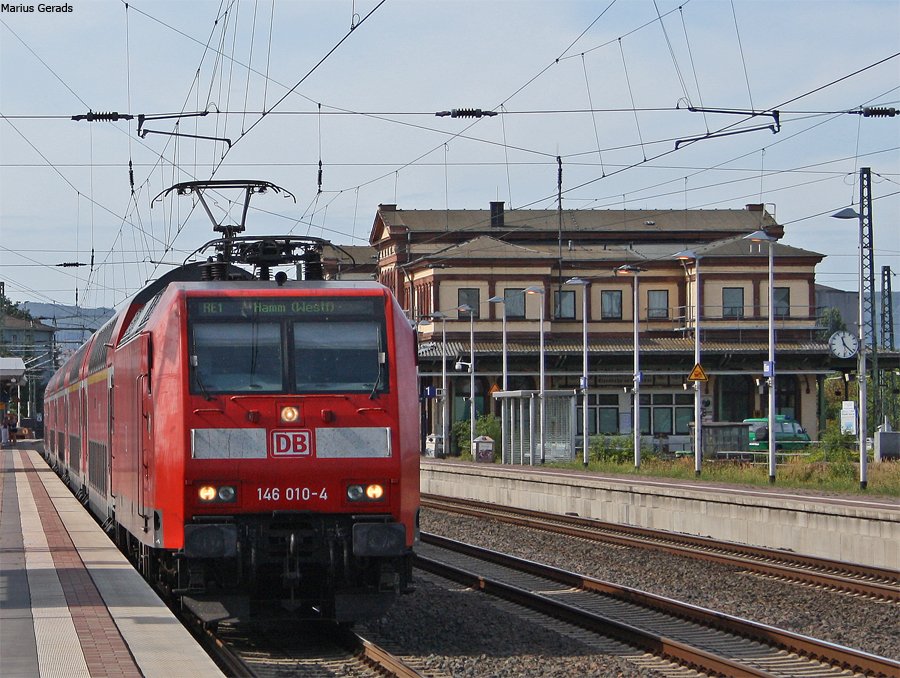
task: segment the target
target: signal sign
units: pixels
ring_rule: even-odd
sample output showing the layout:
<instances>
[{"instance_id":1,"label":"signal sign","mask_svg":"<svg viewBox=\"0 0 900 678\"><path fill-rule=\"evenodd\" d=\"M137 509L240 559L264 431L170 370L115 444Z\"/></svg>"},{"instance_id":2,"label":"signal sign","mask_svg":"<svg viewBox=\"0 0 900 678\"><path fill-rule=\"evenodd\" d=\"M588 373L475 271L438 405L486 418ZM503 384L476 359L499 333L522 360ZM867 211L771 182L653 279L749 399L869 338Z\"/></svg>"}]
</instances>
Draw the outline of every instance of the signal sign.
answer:
<instances>
[{"instance_id":1,"label":"signal sign","mask_svg":"<svg viewBox=\"0 0 900 678\"><path fill-rule=\"evenodd\" d=\"M688 381L699 381L706 382L708 381L708 377L701 365L699 363L695 364L695 365L687 378Z\"/></svg>"}]
</instances>

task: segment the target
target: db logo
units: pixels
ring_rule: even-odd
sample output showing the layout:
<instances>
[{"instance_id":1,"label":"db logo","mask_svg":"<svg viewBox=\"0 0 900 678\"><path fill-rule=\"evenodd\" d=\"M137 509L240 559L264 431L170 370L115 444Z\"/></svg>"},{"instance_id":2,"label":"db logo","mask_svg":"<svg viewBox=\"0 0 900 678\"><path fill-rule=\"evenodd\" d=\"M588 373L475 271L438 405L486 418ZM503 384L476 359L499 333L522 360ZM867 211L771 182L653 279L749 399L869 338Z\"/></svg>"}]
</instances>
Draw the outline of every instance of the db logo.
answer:
<instances>
[{"instance_id":1,"label":"db logo","mask_svg":"<svg viewBox=\"0 0 900 678\"><path fill-rule=\"evenodd\" d=\"M283 431L273 431L271 441L271 452L272 456L307 456L311 455L312 445L311 431L307 430Z\"/></svg>"}]
</instances>

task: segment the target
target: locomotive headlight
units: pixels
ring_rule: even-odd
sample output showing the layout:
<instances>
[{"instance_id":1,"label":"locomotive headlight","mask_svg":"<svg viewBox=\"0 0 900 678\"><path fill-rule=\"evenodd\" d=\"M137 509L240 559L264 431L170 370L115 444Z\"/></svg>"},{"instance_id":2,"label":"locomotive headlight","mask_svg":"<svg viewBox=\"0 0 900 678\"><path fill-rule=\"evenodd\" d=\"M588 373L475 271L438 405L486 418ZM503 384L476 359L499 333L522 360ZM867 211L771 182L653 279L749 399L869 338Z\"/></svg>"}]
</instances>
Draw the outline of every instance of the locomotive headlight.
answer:
<instances>
[{"instance_id":1,"label":"locomotive headlight","mask_svg":"<svg viewBox=\"0 0 900 678\"><path fill-rule=\"evenodd\" d=\"M282 423L293 423L298 421L300 415L299 408L292 406L285 406L281 408L280 418Z\"/></svg>"},{"instance_id":2,"label":"locomotive headlight","mask_svg":"<svg viewBox=\"0 0 900 678\"><path fill-rule=\"evenodd\" d=\"M377 483L371 483L366 485L360 484L352 484L347 487L347 499L352 502L374 502L381 501L384 497L384 486Z\"/></svg>"},{"instance_id":3,"label":"locomotive headlight","mask_svg":"<svg viewBox=\"0 0 900 678\"><path fill-rule=\"evenodd\" d=\"M202 503L232 503L236 501L237 495L237 488L233 485L226 485L218 486L210 484L198 486L197 492L197 496Z\"/></svg>"},{"instance_id":4,"label":"locomotive headlight","mask_svg":"<svg viewBox=\"0 0 900 678\"><path fill-rule=\"evenodd\" d=\"M218 489L217 497L219 501L224 502L234 502L236 495L236 491L235 487L231 486L223 486Z\"/></svg>"}]
</instances>

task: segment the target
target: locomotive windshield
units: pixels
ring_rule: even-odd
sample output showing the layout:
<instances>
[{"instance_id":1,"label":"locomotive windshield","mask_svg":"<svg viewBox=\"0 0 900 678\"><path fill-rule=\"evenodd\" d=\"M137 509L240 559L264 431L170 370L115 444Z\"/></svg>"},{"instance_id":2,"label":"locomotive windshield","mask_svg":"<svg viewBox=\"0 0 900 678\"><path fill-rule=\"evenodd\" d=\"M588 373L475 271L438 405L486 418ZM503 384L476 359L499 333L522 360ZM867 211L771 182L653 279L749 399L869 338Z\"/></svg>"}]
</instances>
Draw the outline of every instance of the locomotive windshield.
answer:
<instances>
[{"instance_id":1,"label":"locomotive windshield","mask_svg":"<svg viewBox=\"0 0 900 678\"><path fill-rule=\"evenodd\" d=\"M191 377L190 391L199 395L223 393L379 393L387 390L386 334L382 298L190 298L188 304Z\"/></svg>"}]
</instances>

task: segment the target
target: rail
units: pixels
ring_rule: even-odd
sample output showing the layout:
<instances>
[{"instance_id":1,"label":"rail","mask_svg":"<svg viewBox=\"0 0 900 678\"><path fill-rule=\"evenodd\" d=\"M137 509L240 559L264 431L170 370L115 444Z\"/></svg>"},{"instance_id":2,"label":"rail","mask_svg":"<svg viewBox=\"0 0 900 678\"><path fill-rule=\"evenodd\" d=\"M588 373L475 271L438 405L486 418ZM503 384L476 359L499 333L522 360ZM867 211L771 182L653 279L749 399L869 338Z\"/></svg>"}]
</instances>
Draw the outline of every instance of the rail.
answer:
<instances>
[{"instance_id":1,"label":"rail","mask_svg":"<svg viewBox=\"0 0 900 678\"><path fill-rule=\"evenodd\" d=\"M811 675L846 675L845 670L864 675L899 675L900 662L663 597L429 534L422 534L423 547L417 555L416 566L426 570L604 635L612 636L651 653L715 675L780 676Z\"/></svg>"},{"instance_id":2,"label":"rail","mask_svg":"<svg viewBox=\"0 0 900 678\"><path fill-rule=\"evenodd\" d=\"M806 585L823 586L853 594L900 603L900 577L896 571L747 545L719 541L708 538L637 527L566 515L550 514L532 510L501 506L470 500L460 500L426 494L422 496L422 507L490 519L558 534L631 547L651 549L685 557L733 565L768 576L775 576Z\"/></svg>"}]
</instances>

